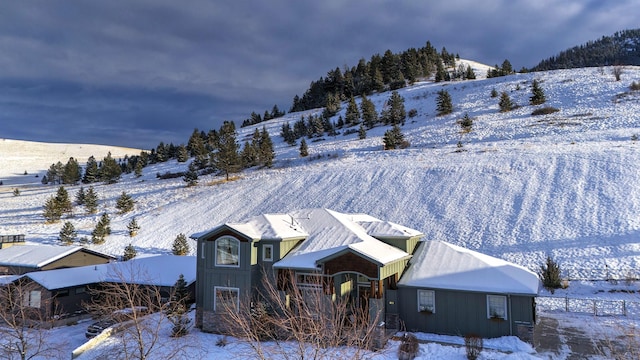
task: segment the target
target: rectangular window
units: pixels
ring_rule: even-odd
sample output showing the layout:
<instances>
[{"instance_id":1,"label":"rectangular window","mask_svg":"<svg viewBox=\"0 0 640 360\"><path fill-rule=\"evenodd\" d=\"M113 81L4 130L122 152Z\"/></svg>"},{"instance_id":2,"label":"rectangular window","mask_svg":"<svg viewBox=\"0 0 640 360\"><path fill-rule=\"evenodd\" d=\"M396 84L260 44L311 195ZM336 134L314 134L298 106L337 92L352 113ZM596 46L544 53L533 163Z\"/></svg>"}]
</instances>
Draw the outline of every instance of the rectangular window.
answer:
<instances>
[{"instance_id":1,"label":"rectangular window","mask_svg":"<svg viewBox=\"0 0 640 360\"><path fill-rule=\"evenodd\" d=\"M214 287L214 312L223 313L232 311L239 312L239 288L221 287Z\"/></svg>"},{"instance_id":2,"label":"rectangular window","mask_svg":"<svg viewBox=\"0 0 640 360\"><path fill-rule=\"evenodd\" d=\"M201 255L201 259L205 259L206 255L205 257L205 244L207 243L203 242L201 244L201 250L200 248Z\"/></svg>"},{"instance_id":3,"label":"rectangular window","mask_svg":"<svg viewBox=\"0 0 640 360\"><path fill-rule=\"evenodd\" d=\"M262 260L265 261L269 261L269 262L273 261L273 245L269 244L265 244L263 247Z\"/></svg>"},{"instance_id":4,"label":"rectangular window","mask_svg":"<svg viewBox=\"0 0 640 360\"><path fill-rule=\"evenodd\" d=\"M79 294L86 293L86 288L84 287L79 287L75 289L75 294Z\"/></svg>"},{"instance_id":5,"label":"rectangular window","mask_svg":"<svg viewBox=\"0 0 640 360\"><path fill-rule=\"evenodd\" d=\"M296 283L299 288L308 288L321 289L323 284L323 275L304 273L297 273L296 276Z\"/></svg>"},{"instance_id":6,"label":"rectangular window","mask_svg":"<svg viewBox=\"0 0 640 360\"><path fill-rule=\"evenodd\" d=\"M418 290L417 294L418 296L418 311L428 313L435 313L435 291L431 290Z\"/></svg>"},{"instance_id":7,"label":"rectangular window","mask_svg":"<svg viewBox=\"0 0 640 360\"><path fill-rule=\"evenodd\" d=\"M215 240L216 258L216 266L229 267L239 267L240 253L240 241L234 238L230 237L223 237Z\"/></svg>"},{"instance_id":8,"label":"rectangular window","mask_svg":"<svg viewBox=\"0 0 640 360\"><path fill-rule=\"evenodd\" d=\"M41 292L39 291L28 291L23 294L23 305L30 307L36 308L40 308L41 304Z\"/></svg>"},{"instance_id":9,"label":"rectangular window","mask_svg":"<svg viewBox=\"0 0 640 360\"><path fill-rule=\"evenodd\" d=\"M496 295L487 295L487 318L507 319L507 300L506 296Z\"/></svg>"}]
</instances>

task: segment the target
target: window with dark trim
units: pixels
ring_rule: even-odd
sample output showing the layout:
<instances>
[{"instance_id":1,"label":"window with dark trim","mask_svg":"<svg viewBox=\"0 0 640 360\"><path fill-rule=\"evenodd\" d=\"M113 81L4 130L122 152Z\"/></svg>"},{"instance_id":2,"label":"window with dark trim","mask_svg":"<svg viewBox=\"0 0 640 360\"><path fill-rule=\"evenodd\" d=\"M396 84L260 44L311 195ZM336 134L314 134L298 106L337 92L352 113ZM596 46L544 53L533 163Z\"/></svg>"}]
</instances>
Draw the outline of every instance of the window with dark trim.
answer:
<instances>
[{"instance_id":1,"label":"window with dark trim","mask_svg":"<svg viewBox=\"0 0 640 360\"><path fill-rule=\"evenodd\" d=\"M216 266L229 267L240 267L240 241L232 237L226 236L220 238L215 241L215 254L216 252L215 264Z\"/></svg>"}]
</instances>

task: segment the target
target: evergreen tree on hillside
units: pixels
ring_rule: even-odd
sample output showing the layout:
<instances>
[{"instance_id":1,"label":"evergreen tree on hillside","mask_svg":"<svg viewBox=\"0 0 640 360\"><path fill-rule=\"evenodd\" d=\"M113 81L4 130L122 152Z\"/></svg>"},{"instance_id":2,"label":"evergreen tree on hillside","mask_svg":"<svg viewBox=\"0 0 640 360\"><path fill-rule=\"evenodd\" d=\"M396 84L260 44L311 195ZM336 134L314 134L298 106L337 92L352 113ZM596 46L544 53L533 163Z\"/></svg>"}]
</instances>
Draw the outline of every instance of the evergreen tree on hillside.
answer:
<instances>
[{"instance_id":1,"label":"evergreen tree on hillside","mask_svg":"<svg viewBox=\"0 0 640 360\"><path fill-rule=\"evenodd\" d=\"M100 180L108 184L112 184L117 182L120 178L122 171L121 167L111 155L110 151L102 161L102 165L99 170L100 176Z\"/></svg>"},{"instance_id":2,"label":"evergreen tree on hillside","mask_svg":"<svg viewBox=\"0 0 640 360\"><path fill-rule=\"evenodd\" d=\"M62 216L62 212L55 199L56 198L52 196L46 200L43 211L43 215L47 223L54 223L60 220Z\"/></svg>"},{"instance_id":3,"label":"evergreen tree on hillside","mask_svg":"<svg viewBox=\"0 0 640 360\"><path fill-rule=\"evenodd\" d=\"M62 180L64 172L64 165L59 161L56 163L51 165L48 170L46 176L47 180L48 178L48 183L55 184L62 184Z\"/></svg>"},{"instance_id":4,"label":"evergreen tree on hillside","mask_svg":"<svg viewBox=\"0 0 640 360\"><path fill-rule=\"evenodd\" d=\"M74 226L71 222L68 221L63 224L59 234L59 239L63 244L68 245L72 244L75 240L77 237L77 233Z\"/></svg>"},{"instance_id":5,"label":"evergreen tree on hillside","mask_svg":"<svg viewBox=\"0 0 640 360\"><path fill-rule=\"evenodd\" d=\"M136 257L137 256L137 252L135 248L131 245L133 244L130 244L125 247L123 257L123 261L127 261L132 259Z\"/></svg>"},{"instance_id":6,"label":"evergreen tree on hillside","mask_svg":"<svg viewBox=\"0 0 640 360\"><path fill-rule=\"evenodd\" d=\"M82 185L76 194L75 200L77 205L81 205L80 206L85 204L85 196L86 198L84 187L83 189Z\"/></svg>"},{"instance_id":7,"label":"evergreen tree on hillside","mask_svg":"<svg viewBox=\"0 0 640 360\"><path fill-rule=\"evenodd\" d=\"M140 227L138 223L137 222L135 217L133 217L127 225L127 227L128 233L130 237L135 237L140 229Z\"/></svg>"},{"instance_id":8,"label":"evergreen tree on hillside","mask_svg":"<svg viewBox=\"0 0 640 360\"><path fill-rule=\"evenodd\" d=\"M390 98L387 102L387 107L382 113L382 119L386 125L391 124L391 125L400 124L404 125L406 117L406 113L404 105L404 99L398 92L394 90L391 94Z\"/></svg>"},{"instance_id":9,"label":"evergreen tree on hillside","mask_svg":"<svg viewBox=\"0 0 640 360\"><path fill-rule=\"evenodd\" d=\"M352 96L349 100L346 111L345 116L345 123L349 126L357 125L360 121L360 113L354 97Z\"/></svg>"},{"instance_id":10,"label":"evergreen tree on hillside","mask_svg":"<svg viewBox=\"0 0 640 360\"><path fill-rule=\"evenodd\" d=\"M76 160L71 156L63 169L62 178L62 183L65 184L74 185L81 181L82 175L82 169Z\"/></svg>"},{"instance_id":11,"label":"evergreen tree on hillside","mask_svg":"<svg viewBox=\"0 0 640 360\"><path fill-rule=\"evenodd\" d=\"M507 112L512 110L514 106L514 105L509 96L507 92L503 91L500 98L499 105L500 112Z\"/></svg>"},{"instance_id":12,"label":"evergreen tree on hillside","mask_svg":"<svg viewBox=\"0 0 640 360\"><path fill-rule=\"evenodd\" d=\"M183 181L187 183L187 187L189 187L194 186L198 184L198 175L197 166L193 160L189 165L188 170L184 175L183 177Z\"/></svg>"},{"instance_id":13,"label":"evergreen tree on hillside","mask_svg":"<svg viewBox=\"0 0 640 360\"><path fill-rule=\"evenodd\" d=\"M224 173L228 181L229 179L229 174L240 170L241 166L239 152L239 145L236 140L237 135L234 123L226 120L221 127L219 132L217 144L217 150L212 158L215 167Z\"/></svg>"},{"instance_id":14,"label":"evergreen tree on hillside","mask_svg":"<svg viewBox=\"0 0 640 360\"><path fill-rule=\"evenodd\" d=\"M264 167L271 168L273 164L275 157L275 153L273 143L268 132L264 126L263 126L258 142L258 162Z\"/></svg>"},{"instance_id":15,"label":"evergreen tree on hillside","mask_svg":"<svg viewBox=\"0 0 640 360\"><path fill-rule=\"evenodd\" d=\"M184 234L180 233L174 240L173 244L172 245L172 254L174 255L183 256L188 254L190 250L190 249L187 238Z\"/></svg>"},{"instance_id":16,"label":"evergreen tree on hillside","mask_svg":"<svg viewBox=\"0 0 640 360\"><path fill-rule=\"evenodd\" d=\"M340 101L339 97L332 93L329 93L326 98L324 109L322 115L325 118L330 118L337 114L340 110L341 106L340 105Z\"/></svg>"},{"instance_id":17,"label":"evergreen tree on hillside","mask_svg":"<svg viewBox=\"0 0 640 360\"><path fill-rule=\"evenodd\" d=\"M244 144L241 151L240 155L242 162L244 168L249 168L257 165L258 161L257 160L257 151L253 143L247 140Z\"/></svg>"},{"instance_id":18,"label":"evergreen tree on hillside","mask_svg":"<svg viewBox=\"0 0 640 360\"><path fill-rule=\"evenodd\" d=\"M363 124L361 122L359 129L358 134L359 139L362 140L366 139L366 130Z\"/></svg>"},{"instance_id":19,"label":"evergreen tree on hillside","mask_svg":"<svg viewBox=\"0 0 640 360\"><path fill-rule=\"evenodd\" d=\"M189 154L185 146L183 145L179 145L177 151L177 161L181 163L182 163L186 162L189 158Z\"/></svg>"},{"instance_id":20,"label":"evergreen tree on hillside","mask_svg":"<svg viewBox=\"0 0 640 360\"><path fill-rule=\"evenodd\" d=\"M438 91L438 95L436 101L436 106L437 116L441 116L449 114L453 112L453 107L451 97L448 91L444 90Z\"/></svg>"},{"instance_id":21,"label":"evergreen tree on hillside","mask_svg":"<svg viewBox=\"0 0 640 360\"><path fill-rule=\"evenodd\" d=\"M124 191L121 194L118 198L116 202L116 209L120 212L118 213L123 214L132 211L134 208L135 202L131 196L129 195Z\"/></svg>"},{"instance_id":22,"label":"evergreen tree on hillside","mask_svg":"<svg viewBox=\"0 0 640 360\"><path fill-rule=\"evenodd\" d=\"M378 121L378 115L376 111L375 106L372 101L367 98L365 94L364 96L363 94L360 106L360 110L363 121L366 127L370 129L374 127Z\"/></svg>"},{"instance_id":23,"label":"evergreen tree on hillside","mask_svg":"<svg viewBox=\"0 0 640 360\"><path fill-rule=\"evenodd\" d=\"M532 86L532 95L530 98L530 104L533 105L538 105L542 104L546 102L544 91L539 84L538 80L534 80Z\"/></svg>"},{"instance_id":24,"label":"evergreen tree on hillside","mask_svg":"<svg viewBox=\"0 0 640 360\"><path fill-rule=\"evenodd\" d=\"M301 157L305 157L309 155L308 151L308 147L306 142L304 138L302 138L300 143L299 152L299 153Z\"/></svg>"},{"instance_id":25,"label":"evergreen tree on hillside","mask_svg":"<svg viewBox=\"0 0 640 360\"><path fill-rule=\"evenodd\" d=\"M94 229L91 234L92 238L92 244L100 244L104 243L106 237L111 234L110 219L107 213L104 213L101 217L99 221Z\"/></svg>"},{"instance_id":26,"label":"evergreen tree on hillside","mask_svg":"<svg viewBox=\"0 0 640 360\"><path fill-rule=\"evenodd\" d=\"M143 173L142 174L143 165L142 161L137 161L135 166L134 169L134 173L136 177L137 178L141 177Z\"/></svg>"},{"instance_id":27,"label":"evergreen tree on hillside","mask_svg":"<svg viewBox=\"0 0 640 360\"><path fill-rule=\"evenodd\" d=\"M55 200L56 206L60 209L61 213L64 213L71 214L73 207L71 202L69 198L68 191L63 187L65 186L60 186L57 191L55 196Z\"/></svg>"},{"instance_id":28,"label":"evergreen tree on hillside","mask_svg":"<svg viewBox=\"0 0 640 360\"><path fill-rule=\"evenodd\" d=\"M383 138L384 150L392 150L400 147L404 140L404 136L401 131L400 127L396 123L391 130L387 130L384 135Z\"/></svg>"},{"instance_id":29,"label":"evergreen tree on hillside","mask_svg":"<svg viewBox=\"0 0 640 360\"><path fill-rule=\"evenodd\" d=\"M87 161L86 167L82 181L82 182L86 184L93 183L99 181L100 177L98 164L94 157L95 156L90 156Z\"/></svg>"},{"instance_id":30,"label":"evergreen tree on hillside","mask_svg":"<svg viewBox=\"0 0 640 360\"><path fill-rule=\"evenodd\" d=\"M95 214L97 212L98 204L98 197L94 190L93 186L89 186L89 187L85 194L84 205L87 213L91 214Z\"/></svg>"}]
</instances>

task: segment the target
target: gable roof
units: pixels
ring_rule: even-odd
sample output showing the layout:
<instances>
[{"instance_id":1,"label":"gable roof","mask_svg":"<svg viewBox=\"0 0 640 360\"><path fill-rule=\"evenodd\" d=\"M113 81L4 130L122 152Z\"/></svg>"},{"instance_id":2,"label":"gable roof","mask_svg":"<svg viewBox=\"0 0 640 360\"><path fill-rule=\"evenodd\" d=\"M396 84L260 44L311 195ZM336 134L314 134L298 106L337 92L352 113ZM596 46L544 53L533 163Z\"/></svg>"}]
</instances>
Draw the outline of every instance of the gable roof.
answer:
<instances>
[{"instance_id":1,"label":"gable roof","mask_svg":"<svg viewBox=\"0 0 640 360\"><path fill-rule=\"evenodd\" d=\"M442 241L423 241L409 263L409 267L399 281L397 286L404 286L469 291L515 294L537 295L539 288L539 278L535 273L521 266L493 257L470 250Z\"/></svg>"},{"instance_id":2,"label":"gable roof","mask_svg":"<svg viewBox=\"0 0 640 360\"><path fill-rule=\"evenodd\" d=\"M309 236L282 259L274 264L274 268L290 268L316 270L319 262L326 258L346 250L350 250L381 265L387 264L410 257L411 255L393 246L387 244L371 236L364 227L359 224L363 219L370 223L383 222L369 215L357 214L346 214L326 209L307 209L293 212L289 215L297 221ZM417 230L411 230L415 236L422 235ZM380 230L383 226L374 228Z\"/></svg>"},{"instance_id":3,"label":"gable roof","mask_svg":"<svg viewBox=\"0 0 640 360\"><path fill-rule=\"evenodd\" d=\"M158 255L154 256L135 258L125 262L116 262L112 263L34 272L22 275L31 279L49 290L65 288L103 282L125 282L133 284L163 286L173 286L182 273L187 284L195 283L196 277L196 260L195 256Z\"/></svg>"},{"instance_id":4,"label":"gable roof","mask_svg":"<svg viewBox=\"0 0 640 360\"><path fill-rule=\"evenodd\" d=\"M106 258L115 259L115 258L107 254L100 253L80 246L65 246L43 245L16 245L6 248L0 250L0 265L7 266L16 266L34 268L41 268L51 263L74 253L82 251Z\"/></svg>"},{"instance_id":5,"label":"gable roof","mask_svg":"<svg viewBox=\"0 0 640 360\"><path fill-rule=\"evenodd\" d=\"M189 237L196 239L206 237L217 232L226 227L238 232L255 241L266 240L276 240L299 239L305 238L309 235L302 229L300 224L291 215L285 214L263 214L252 218L248 221L243 223L226 223L204 232L194 234Z\"/></svg>"}]
</instances>

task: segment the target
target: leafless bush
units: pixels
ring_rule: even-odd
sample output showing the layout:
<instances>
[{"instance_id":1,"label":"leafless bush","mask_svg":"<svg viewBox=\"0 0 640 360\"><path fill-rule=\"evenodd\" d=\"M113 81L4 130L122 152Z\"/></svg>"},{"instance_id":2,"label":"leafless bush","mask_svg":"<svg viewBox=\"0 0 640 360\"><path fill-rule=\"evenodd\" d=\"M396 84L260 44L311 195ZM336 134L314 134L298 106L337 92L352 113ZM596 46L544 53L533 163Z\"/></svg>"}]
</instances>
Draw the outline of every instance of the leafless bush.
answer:
<instances>
[{"instance_id":1,"label":"leafless bush","mask_svg":"<svg viewBox=\"0 0 640 360\"><path fill-rule=\"evenodd\" d=\"M107 349L109 358L138 359L148 359L158 352L162 353L163 357L172 358L183 353L195 345L186 346L172 342L165 341L162 330L167 323L168 317L165 311L167 307L160 288L152 284L152 277L134 261L130 261L112 267L108 276L112 281L102 283L97 287L90 290L93 301L85 306L96 318L110 320L117 324L114 336L120 340L115 353L113 348Z\"/></svg>"},{"instance_id":2,"label":"leafless bush","mask_svg":"<svg viewBox=\"0 0 640 360\"><path fill-rule=\"evenodd\" d=\"M480 355L483 349L483 339L477 335L471 334L467 334L464 339L465 343L466 353L468 360L477 360Z\"/></svg>"},{"instance_id":3,"label":"leafless bush","mask_svg":"<svg viewBox=\"0 0 640 360\"><path fill-rule=\"evenodd\" d=\"M539 108L534 110L531 115L534 116L550 114L553 113L561 111L557 108L549 106L547 106L545 107Z\"/></svg>"},{"instance_id":4,"label":"leafless bush","mask_svg":"<svg viewBox=\"0 0 640 360\"><path fill-rule=\"evenodd\" d=\"M612 68L612 73L614 76L616 81L620 81L621 80L621 76L623 73L624 67L620 65L617 65Z\"/></svg>"},{"instance_id":5,"label":"leafless bush","mask_svg":"<svg viewBox=\"0 0 640 360\"><path fill-rule=\"evenodd\" d=\"M0 288L0 357L8 359L54 358L62 358L63 354L60 349L64 343L50 341L47 337L47 330L52 324L47 321L55 317L56 311L52 307L51 301L40 297L41 292L30 283L22 280L17 281Z\"/></svg>"},{"instance_id":6,"label":"leafless bush","mask_svg":"<svg viewBox=\"0 0 640 360\"><path fill-rule=\"evenodd\" d=\"M419 350L419 343L417 338L414 334L410 333L404 333L401 340L401 343L398 349L398 360L410 360L414 359L417 355Z\"/></svg>"},{"instance_id":7,"label":"leafless bush","mask_svg":"<svg viewBox=\"0 0 640 360\"><path fill-rule=\"evenodd\" d=\"M317 282L306 283L302 286L297 285L292 271L279 278L280 288L266 276L262 284L262 290L254 298L241 300L238 310L227 306L218 312L224 315L219 317L226 334L237 338L252 350L246 357L263 359L271 357L289 359L333 359L342 357L359 358L373 345L379 315L366 312L362 307L346 298L342 298L329 294L327 290L329 286L327 280L318 275Z\"/></svg>"}]
</instances>

